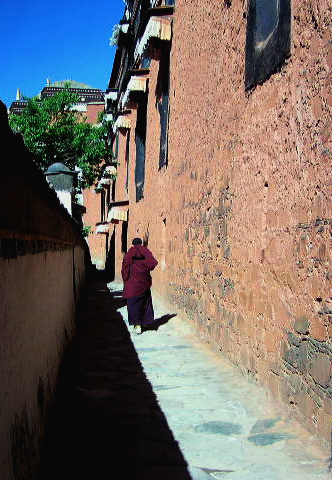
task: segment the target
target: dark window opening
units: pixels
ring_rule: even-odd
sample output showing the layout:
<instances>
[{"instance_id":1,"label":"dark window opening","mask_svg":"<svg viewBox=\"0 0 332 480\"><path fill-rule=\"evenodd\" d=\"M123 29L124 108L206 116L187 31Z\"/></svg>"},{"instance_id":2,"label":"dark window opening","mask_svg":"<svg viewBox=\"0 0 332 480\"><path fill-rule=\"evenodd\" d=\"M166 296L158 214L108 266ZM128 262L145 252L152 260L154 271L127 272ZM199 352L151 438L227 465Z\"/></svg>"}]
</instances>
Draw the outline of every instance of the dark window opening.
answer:
<instances>
[{"instance_id":1,"label":"dark window opening","mask_svg":"<svg viewBox=\"0 0 332 480\"><path fill-rule=\"evenodd\" d=\"M111 196L111 201L115 201L116 185L116 180L114 180L112 181Z\"/></svg>"},{"instance_id":2,"label":"dark window opening","mask_svg":"<svg viewBox=\"0 0 332 480\"><path fill-rule=\"evenodd\" d=\"M145 69L149 69L151 65L151 54L150 49L147 49L144 53L141 59L141 68Z\"/></svg>"},{"instance_id":3,"label":"dark window opening","mask_svg":"<svg viewBox=\"0 0 332 480\"><path fill-rule=\"evenodd\" d=\"M277 70L284 61L290 54L291 42L291 0L249 0L249 8L247 24L246 51L245 82L245 88L249 89L262 82L273 73Z\"/></svg>"},{"instance_id":4,"label":"dark window opening","mask_svg":"<svg viewBox=\"0 0 332 480\"><path fill-rule=\"evenodd\" d=\"M267 2L259 0L256 0L256 21L255 44L255 48L258 49L264 47L271 35L275 30L278 24L279 8L279 0L271 0Z\"/></svg>"},{"instance_id":5,"label":"dark window opening","mask_svg":"<svg viewBox=\"0 0 332 480\"><path fill-rule=\"evenodd\" d=\"M129 175L130 157L130 130L128 130L126 141L126 150L125 154L126 168L126 182L125 184L126 192L128 195L129 189Z\"/></svg>"},{"instance_id":6,"label":"dark window opening","mask_svg":"<svg viewBox=\"0 0 332 480\"><path fill-rule=\"evenodd\" d=\"M105 190L103 189L100 196L101 200L101 221L104 222L105 220L106 214L105 203L106 197Z\"/></svg>"},{"instance_id":7,"label":"dark window opening","mask_svg":"<svg viewBox=\"0 0 332 480\"><path fill-rule=\"evenodd\" d=\"M140 4L137 10L136 16L135 17L133 27L135 37L137 33L139 28L141 16L141 4Z\"/></svg>"},{"instance_id":8,"label":"dark window opening","mask_svg":"<svg viewBox=\"0 0 332 480\"><path fill-rule=\"evenodd\" d=\"M136 202L143 198L144 192L145 170L145 152L146 136L147 116L148 90L142 98L141 102L138 104L137 113L137 119L135 132L136 154L135 178L136 192Z\"/></svg>"},{"instance_id":9,"label":"dark window opening","mask_svg":"<svg viewBox=\"0 0 332 480\"><path fill-rule=\"evenodd\" d=\"M106 188L106 206L108 206L111 200L111 188L109 184Z\"/></svg>"},{"instance_id":10,"label":"dark window opening","mask_svg":"<svg viewBox=\"0 0 332 480\"><path fill-rule=\"evenodd\" d=\"M128 228L128 223L127 221L123 221L122 223L121 240L121 252L123 253L127 253L127 246Z\"/></svg>"},{"instance_id":11,"label":"dark window opening","mask_svg":"<svg viewBox=\"0 0 332 480\"><path fill-rule=\"evenodd\" d=\"M107 248L106 250L107 254L105 268L106 277L108 281L110 281L114 280L115 276L115 229L114 229L110 239L108 239L109 235L107 235Z\"/></svg>"},{"instance_id":12,"label":"dark window opening","mask_svg":"<svg viewBox=\"0 0 332 480\"><path fill-rule=\"evenodd\" d=\"M142 17L146 12L151 6L151 4L150 0L142 0L142 7L141 5Z\"/></svg>"},{"instance_id":13,"label":"dark window opening","mask_svg":"<svg viewBox=\"0 0 332 480\"><path fill-rule=\"evenodd\" d=\"M116 160L118 158L119 146L119 133L117 133L114 141L113 144L112 151L113 149L113 160Z\"/></svg>"},{"instance_id":14,"label":"dark window opening","mask_svg":"<svg viewBox=\"0 0 332 480\"><path fill-rule=\"evenodd\" d=\"M160 119L160 140L159 163L159 169L168 164L168 139L169 117L169 98L170 76L170 45L167 43L167 47L163 49L160 62L157 92L157 103Z\"/></svg>"}]
</instances>

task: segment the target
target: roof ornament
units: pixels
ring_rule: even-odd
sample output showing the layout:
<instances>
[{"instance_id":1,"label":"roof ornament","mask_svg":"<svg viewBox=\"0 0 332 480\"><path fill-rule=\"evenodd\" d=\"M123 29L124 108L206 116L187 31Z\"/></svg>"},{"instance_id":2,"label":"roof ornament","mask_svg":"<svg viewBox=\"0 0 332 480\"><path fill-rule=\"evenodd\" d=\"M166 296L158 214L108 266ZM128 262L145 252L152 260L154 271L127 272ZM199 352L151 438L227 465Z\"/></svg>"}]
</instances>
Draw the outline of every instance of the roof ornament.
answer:
<instances>
[{"instance_id":1,"label":"roof ornament","mask_svg":"<svg viewBox=\"0 0 332 480\"><path fill-rule=\"evenodd\" d=\"M46 80L46 85L49 86L51 85L51 80L48 76Z\"/></svg>"},{"instance_id":2,"label":"roof ornament","mask_svg":"<svg viewBox=\"0 0 332 480\"><path fill-rule=\"evenodd\" d=\"M21 92L19 88L17 88L16 99L16 101L21 101Z\"/></svg>"}]
</instances>

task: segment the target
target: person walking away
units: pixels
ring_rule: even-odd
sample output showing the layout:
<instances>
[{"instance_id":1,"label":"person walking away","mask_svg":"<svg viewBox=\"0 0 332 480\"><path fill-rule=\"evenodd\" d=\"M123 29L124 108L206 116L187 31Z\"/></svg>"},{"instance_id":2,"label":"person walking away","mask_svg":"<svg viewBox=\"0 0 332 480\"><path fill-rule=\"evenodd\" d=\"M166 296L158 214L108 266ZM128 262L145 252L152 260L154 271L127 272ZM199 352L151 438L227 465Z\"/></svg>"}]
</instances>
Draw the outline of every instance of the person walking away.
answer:
<instances>
[{"instance_id":1,"label":"person walking away","mask_svg":"<svg viewBox=\"0 0 332 480\"><path fill-rule=\"evenodd\" d=\"M123 260L121 273L124 284L123 297L127 299L128 320L130 325L134 325L134 331L138 334L142 334L142 327L154 323L154 313L151 294L151 290L152 280L150 272L155 268L158 263L148 248L142 245L142 240L139 238L134 238L132 242L132 246L126 254Z\"/></svg>"}]
</instances>

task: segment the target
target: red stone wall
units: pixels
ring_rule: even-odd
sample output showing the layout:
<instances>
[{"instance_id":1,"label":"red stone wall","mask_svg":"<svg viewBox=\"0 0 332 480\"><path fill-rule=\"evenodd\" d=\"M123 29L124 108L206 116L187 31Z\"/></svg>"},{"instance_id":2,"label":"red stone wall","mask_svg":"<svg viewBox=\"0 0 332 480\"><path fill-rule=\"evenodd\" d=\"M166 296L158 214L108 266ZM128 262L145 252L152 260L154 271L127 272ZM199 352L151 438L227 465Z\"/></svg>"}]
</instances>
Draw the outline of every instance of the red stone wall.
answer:
<instances>
[{"instance_id":1,"label":"red stone wall","mask_svg":"<svg viewBox=\"0 0 332 480\"><path fill-rule=\"evenodd\" d=\"M101 221L101 194L96 192L94 186L89 189L85 189L83 192L83 203L86 208L86 212L83 217L84 226L92 227L87 238L87 244L88 242L92 263L94 264L99 268L103 269L106 261L106 238L105 234L100 234L96 232L97 228L96 223Z\"/></svg>"},{"instance_id":2,"label":"red stone wall","mask_svg":"<svg viewBox=\"0 0 332 480\"><path fill-rule=\"evenodd\" d=\"M157 51L150 69L147 138L146 175L144 197L137 205L133 194L134 146L132 141L129 237L148 234L150 247L160 263L153 275L155 289L194 323L201 337L270 390L275 398L282 400L304 425L328 442L331 432L332 389L331 384L332 335L331 253L332 213L331 158L332 146L331 123L332 93L331 4L326 0L293 1L292 54L280 70L248 94L244 89L246 18L245 2L234 0L229 7L218 0L204 1L204 8L197 8L197 1L177 0L174 17L171 71L169 141L169 164L167 169L158 170L159 150L159 118L155 96L159 64Z\"/></svg>"},{"instance_id":3,"label":"red stone wall","mask_svg":"<svg viewBox=\"0 0 332 480\"><path fill-rule=\"evenodd\" d=\"M94 124L97 123L98 119L98 115L99 113L104 111L105 105L104 103L89 103L91 104L87 104L87 110L86 115L88 123Z\"/></svg>"}]
</instances>

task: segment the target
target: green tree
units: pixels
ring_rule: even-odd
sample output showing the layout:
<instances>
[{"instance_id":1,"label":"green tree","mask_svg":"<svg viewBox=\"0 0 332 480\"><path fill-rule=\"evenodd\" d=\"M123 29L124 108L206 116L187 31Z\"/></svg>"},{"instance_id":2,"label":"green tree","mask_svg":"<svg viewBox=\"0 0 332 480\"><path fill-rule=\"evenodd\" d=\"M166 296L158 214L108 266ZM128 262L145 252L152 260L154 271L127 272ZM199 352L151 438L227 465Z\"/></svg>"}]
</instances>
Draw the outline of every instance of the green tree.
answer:
<instances>
[{"instance_id":1,"label":"green tree","mask_svg":"<svg viewBox=\"0 0 332 480\"><path fill-rule=\"evenodd\" d=\"M100 172L100 166L102 159L107 160L111 154L106 141L107 136L110 126L103 114L99 118L100 124L94 125L87 123L86 117L74 109L74 105L79 103L79 97L65 88L53 96L40 100L36 97L29 99L21 115L11 115L9 121L12 129L22 134L26 146L32 152L35 161L44 172L50 165L56 162L62 162L72 170L77 166L82 170L81 187L91 186Z\"/></svg>"}]
</instances>

